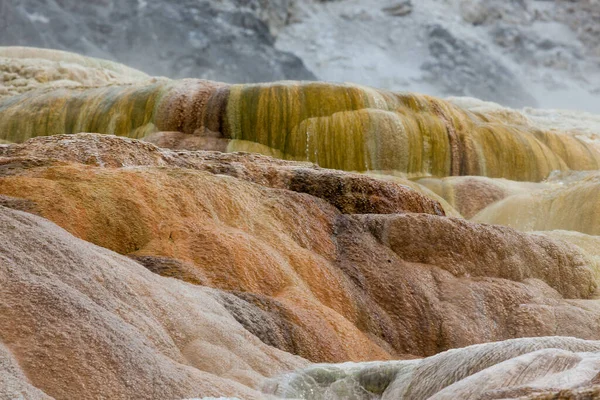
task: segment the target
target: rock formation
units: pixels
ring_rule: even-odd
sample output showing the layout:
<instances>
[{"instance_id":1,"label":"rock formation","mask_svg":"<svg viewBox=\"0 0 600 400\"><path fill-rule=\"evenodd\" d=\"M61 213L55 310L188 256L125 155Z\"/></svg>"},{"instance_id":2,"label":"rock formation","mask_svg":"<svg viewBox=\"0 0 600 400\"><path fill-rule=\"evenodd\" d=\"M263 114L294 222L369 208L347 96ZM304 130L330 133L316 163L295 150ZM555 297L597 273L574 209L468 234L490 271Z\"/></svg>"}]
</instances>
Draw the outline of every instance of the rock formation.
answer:
<instances>
[{"instance_id":1,"label":"rock formation","mask_svg":"<svg viewBox=\"0 0 600 400\"><path fill-rule=\"evenodd\" d=\"M230 151L251 151L290 160L311 161L323 167L352 171L371 171L400 174L407 177L473 175L529 181L542 181L554 170L596 170L600 162L600 152L593 133L541 129L518 113L479 112L461 108L449 102L424 95L396 93L347 84L287 82L255 85L229 85L199 80L172 81L163 79L131 85L112 85L89 88L81 87L27 92L0 100L0 139L11 142L20 142L32 137L67 133L94 132L146 139L161 145Z\"/></svg>"},{"instance_id":2,"label":"rock formation","mask_svg":"<svg viewBox=\"0 0 600 400\"><path fill-rule=\"evenodd\" d=\"M549 187L550 185L546 183L520 182L511 181L503 179L493 179L485 177L473 176L463 176L461 177L431 178L424 178L417 181L419 185L425 186L448 202L451 207L455 209L465 218L470 219L483 209L492 204L513 195L530 193L534 191Z\"/></svg>"},{"instance_id":3,"label":"rock formation","mask_svg":"<svg viewBox=\"0 0 600 400\"><path fill-rule=\"evenodd\" d=\"M232 85L202 80L155 79L112 63L70 55L49 52L3 49L6 76L0 109L0 193L0 397L50 398L131 397L175 399L228 396L243 398L371 399L530 398L553 398L567 392L575 398L598 392L600 365L600 253L594 228L598 161L595 126L574 117L553 128L548 115L531 110L520 112L468 99L443 100L423 95L390 92L348 84L284 82L255 85ZM477 223L486 219L515 227ZM5 57L18 50L21 57Z\"/></svg>"},{"instance_id":4,"label":"rock formation","mask_svg":"<svg viewBox=\"0 0 600 400\"><path fill-rule=\"evenodd\" d=\"M546 338L512 340L469 347L450 351L421 360L365 363L361 364L317 365L270 382L269 391L285 398L336 399L356 398L361 399L374 398L388 400L403 398L440 400L445 399L476 399L499 398L507 399L526 398L550 398L558 380L566 388L577 388L583 385L591 386L599 383L596 373L600 365L598 353L600 342L587 342L570 338ZM592 392L598 394L598 386ZM583 392L581 399L594 397L585 397Z\"/></svg>"},{"instance_id":5,"label":"rock formation","mask_svg":"<svg viewBox=\"0 0 600 400\"><path fill-rule=\"evenodd\" d=\"M579 247L537 235L526 235L507 228L482 226L443 216L442 206L409 188L381 180L253 155L163 150L141 142L104 135L80 134L35 138L23 144L4 146L1 151L0 190L5 205L29 210L55 222L82 239L133 258L155 273L226 291L217 298L244 327L268 344L315 361L378 360L407 355L431 355L450 348L515 337L556 334L597 340L599 310L594 300L598 265L596 258Z\"/></svg>"},{"instance_id":6,"label":"rock formation","mask_svg":"<svg viewBox=\"0 0 600 400\"><path fill-rule=\"evenodd\" d=\"M95 86L101 86L118 83L123 84L152 79L141 72L123 65L100 59L84 57L77 54L53 50L36 49L24 47L6 47L0 49L0 97L16 95L35 89L64 87Z\"/></svg>"},{"instance_id":7,"label":"rock formation","mask_svg":"<svg viewBox=\"0 0 600 400\"><path fill-rule=\"evenodd\" d=\"M597 172L587 173L585 178L553 185L547 189L511 196L486 208L474 217L475 221L507 225L524 231L567 230L580 232L592 235L600 235L598 204L597 200L600 193L600 177Z\"/></svg>"},{"instance_id":8,"label":"rock formation","mask_svg":"<svg viewBox=\"0 0 600 400\"><path fill-rule=\"evenodd\" d=\"M274 36L287 20L291 0L227 0L223 1L193 0L174 2L155 0L105 0L100 3L71 0L56 2L45 0L5 0L0 6L0 46L32 46L65 50L118 61L143 70L147 73L175 78L193 77L234 82L256 82L286 79L316 79L306 68L302 60L290 53L276 49Z\"/></svg>"},{"instance_id":9,"label":"rock formation","mask_svg":"<svg viewBox=\"0 0 600 400\"><path fill-rule=\"evenodd\" d=\"M218 291L155 275L137 263L113 252L80 240L53 224L36 216L0 207L0 276L3 282L0 292L0 367L0 394L4 398L83 398L96 397L125 398L180 398L210 395L227 395L258 399L262 396L250 387L258 387L263 377L306 365L306 361L263 344L243 328L220 303L220 295Z\"/></svg>"}]
</instances>

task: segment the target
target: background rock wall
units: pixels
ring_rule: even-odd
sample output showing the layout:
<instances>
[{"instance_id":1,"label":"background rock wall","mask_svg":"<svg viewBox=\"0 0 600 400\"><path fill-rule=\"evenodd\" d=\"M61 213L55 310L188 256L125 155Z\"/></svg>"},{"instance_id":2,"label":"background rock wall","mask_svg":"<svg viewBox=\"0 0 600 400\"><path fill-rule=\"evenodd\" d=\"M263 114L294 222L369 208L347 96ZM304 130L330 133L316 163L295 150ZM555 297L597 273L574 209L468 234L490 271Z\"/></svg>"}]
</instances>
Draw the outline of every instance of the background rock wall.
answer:
<instances>
[{"instance_id":1,"label":"background rock wall","mask_svg":"<svg viewBox=\"0 0 600 400\"><path fill-rule=\"evenodd\" d=\"M151 74L173 77L194 77L235 82L252 82L279 79L314 79L314 75L307 70L300 59L289 53L275 49L273 32L286 23L289 0L266 1L262 0L209 1L191 0L174 2L151 0L102 1L84 2L76 0L59 1L47 0L32 0L20 1L8 0L0 3L0 45L23 45L75 51L87 55L117 60Z\"/></svg>"}]
</instances>

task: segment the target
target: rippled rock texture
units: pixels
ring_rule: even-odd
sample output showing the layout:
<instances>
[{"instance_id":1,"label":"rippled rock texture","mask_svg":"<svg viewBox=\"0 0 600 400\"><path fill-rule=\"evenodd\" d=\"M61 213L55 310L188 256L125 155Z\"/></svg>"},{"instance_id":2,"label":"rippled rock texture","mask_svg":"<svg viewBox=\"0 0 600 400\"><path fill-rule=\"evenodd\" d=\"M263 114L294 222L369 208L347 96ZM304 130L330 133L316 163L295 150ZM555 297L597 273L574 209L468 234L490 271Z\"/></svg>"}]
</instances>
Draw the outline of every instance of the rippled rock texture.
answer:
<instances>
[{"instance_id":1,"label":"rippled rock texture","mask_svg":"<svg viewBox=\"0 0 600 400\"><path fill-rule=\"evenodd\" d=\"M53 398L200 398L204 396L337 398L499 398L581 396L595 392L600 368L599 238L594 235L598 159L595 125L572 115L553 128L550 114L510 110L469 99L443 100L421 95L386 92L355 85L287 82L258 85L234 85L198 80L154 79L115 64L69 55L33 50L5 60L4 93L0 104L0 188L0 397Z\"/></svg>"},{"instance_id":2,"label":"rippled rock texture","mask_svg":"<svg viewBox=\"0 0 600 400\"><path fill-rule=\"evenodd\" d=\"M20 142L32 137L67 133L96 132L149 140L160 145L177 148L256 152L289 160L310 161L323 167L352 171L372 171L409 177L475 175L524 181L542 181L553 171L586 170L597 169L600 163L600 151L595 133L542 128L517 111L507 112L470 110L444 100L422 95L391 92L347 84L288 82L251 85L232 85L200 80L173 81L162 79L132 84L31 91L0 100L0 139L10 142Z\"/></svg>"},{"instance_id":3,"label":"rippled rock texture","mask_svg":"<svg viewBox=\"0 0 600 400\"><path fill-rule=\"evenodd\" d=\"M267 390L285 398L336 399L433 399L514 399L518 398L539 399L592 399L599 389L592 386L598 383L597 369L600 365L600 342L579 340L571 338L546 338L520 339L474 346L450 351L422 360L365 363L359 364L317 365L271 381ZM557 382L574 390L557 391ZM590 388L581 390L582 385Z\"/></svg>"},{"instance_id":4,"label":"rippled rock texture","mask_svg":"<svg viewBox=\"0 0 600 400\"><path fill-rule=\"evenodd\" d=\"M509 228L482 225L445 217L442 205L407 186L388 181L250 154L165 150L143 142L106 135L80 134L36 138L24 143L0 147L0 190L5 206L28 210L54 222L85 242L74 239L47 221L2 207L6 222L3 264L6 280L22 282L25 269L15 269L25 256L32 267L53 271L46 279L68 286L73 278L78 295L91 297L107 316L117 315L137 327L127 315L103 298L107 290L126 291L128 298L153 316L142 319L156 331L166 330L178 338L165 337L172 360L215 375L214 390L182 382L176 389L158 380L163 396L242 393L246 398L262 385L261 376L272 376L306 362L288 354L292 353L314 362L362 361L433 355L441 351L477 343L527 336L562 335L598 340L600 308L595 300L598 266L596 258L582 248L546 236L522 234ZM78 393L83 377L72 380L67 372L39 378L29 375L25 360L40 363L38 353L15 339L23 337L37 343L60 341L62 336L46 339L23 335L41 316L17 318L32 313L22 301L23 288L15 282L15 292L5 292L6 317L2 340L11 352L24 351L16 356L33 385L58 398ZM219 314L249 337L237 345L252 354L243 357L212 337L218 333L191 331L168 313L174 313L198 329L200 305L179 296L198 296L205 292ZM53 301L51 314L44 305L35 312L60 316L46 323L50 329L61 331L67 311ZM22 237L38 237L47 228L73 246L22 241ZM117 333L105 339L93 338L106 353L123 346ZM220 361L213 353L234 354L246 363L233 371L221 364L242 361ZM84 368L86 379L113 379L91 366ZM49 358L62 356L64 349L57 343L46 350ZM113 381L115 394L138 390L135 385L126 388ZM124 354L111 362L121 369L130 362ZM83 321L70 330L85 338L79 331L93 329ZM128 372L142 383L152 371ZM93 267L76 257L105 260ZM110 279L129 277L125 290ZM22 232L14 217L34 226ZM188 380L173 366L174 380ZM162 292L172 287L181 294L172 297ZM146 280L164 286L158 293ZM95 255L80 255L79 245ZM164 297L177 306L161 305ZM218 337L228 341L232 337L219 332ZM263 358L277 356L276 364ZM256 370L262 361L270 367ZM156 315L165 306L171 311ZM102 278L90 278L94 270Z\"/></svg>"},{"instance_id":5,"label":"rippled rock texture","mask_svg":"<svg viewBox=\"0 0 600 400\"><path fill-rule=\"evenodd\" d=\"M148 75L126 66L101 59L86 57L77 54L54 50L50 50L22 47L0 47L0 98L19 94L35 89L46 89L62 87L89 87L102 86L110 84L128 84L151 79Z\"/></svg>"},{"instance_id":6,"label":"rippled rock texture","mask_svg":"<svg viewBox=\"0 0 600 400\"><path fill-rule=\"evenodd\" d=\"M76 238L52 223L33 215L0 207L0 276L3 282L0 291L0 367L0 394L4 398L84 398L97 397L120 398L178 398L224 394L246 398L262 398L254 388L267 376L307 364L303 360L265 345L243 328L221 304L218 291L158 276L130 259Z\"/></svg>"}]
</instances>

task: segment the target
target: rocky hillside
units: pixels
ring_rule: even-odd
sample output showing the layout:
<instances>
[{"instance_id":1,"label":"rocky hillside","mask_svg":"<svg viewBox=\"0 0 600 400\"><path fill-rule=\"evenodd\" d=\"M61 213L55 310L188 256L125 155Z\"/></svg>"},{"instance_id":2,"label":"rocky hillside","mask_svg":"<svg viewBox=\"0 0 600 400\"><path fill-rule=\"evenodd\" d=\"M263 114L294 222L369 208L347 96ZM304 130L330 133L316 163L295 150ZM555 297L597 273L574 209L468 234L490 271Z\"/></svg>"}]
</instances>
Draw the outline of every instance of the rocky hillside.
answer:
<instances>
[{"instance_id":1,"label":"rocky hillside","mask_svg":"<svg viewBox=\"0 0 600 400\"><path fill-rule=\"evenodd\" d=\"M437 95L470 96L515 107L532 106L600 111L600 73L599 42L597 33L600 9L595 1L485 0L379 0L345 0L329 2L299 2L295 20L278 36L277 47L292 51L303 59L308 67L321 79L350 81L388 89L417 91Z\"/></svg>"},{"instance_id":2,"label":"rocky hillside","mask_svg":"<svg viewBox=\"0 0 600 400\"><path fill-rule=\"evenodd\" d=\"M116 60L154 75L165 75L173 78L192 77L234 82L252 82L285 79L314 79L314 75L306 69L302 61L291 53L274 48L274 33L287 22L290 0L243 0L223 1L191 0L172 2L158 0L92 1L67 0L58 2L51 0L7 0L0 3L0 45L32 46L73 51L90 56Z\"/></svg>"}]
</instances>

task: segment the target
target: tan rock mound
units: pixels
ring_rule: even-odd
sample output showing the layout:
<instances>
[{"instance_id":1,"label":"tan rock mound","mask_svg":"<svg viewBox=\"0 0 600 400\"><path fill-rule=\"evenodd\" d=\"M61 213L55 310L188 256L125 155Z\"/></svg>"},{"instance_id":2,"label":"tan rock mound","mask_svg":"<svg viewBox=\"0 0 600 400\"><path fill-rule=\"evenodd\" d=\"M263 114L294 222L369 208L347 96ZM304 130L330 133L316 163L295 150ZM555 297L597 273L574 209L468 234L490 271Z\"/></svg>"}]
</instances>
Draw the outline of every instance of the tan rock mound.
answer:
<instances>
[{"instance_id":1,"label":"tan rock mound","mask_svg":"<svg viewBox=\"0 0 600 400\"><path fill-rule=\"evenodd\" d=\"M581 179L567 180L562 184L553 184L551 188L541 191L511 196L484 209L473 218L474 221L488 223L505 225L524 231L570 230L592 235L600 235L600 211L598 199L600 195L600 175L594 171Z\"/></svg>"},{"instance_id":2,"label":"tan rock mound","mask_svg":"<svg viewBox=\"0 0 600 400\"><path fill-rule=\"evenodd\" d=\"M505 179L469 176L464 177L428 178L418 179L418 184L426 187L445 200L465 218L470 219L480 211L490 205L512 195L529 193L552 186L545 183L520 182L510 181Z\"/></svg>"},{"instance_id":3,"label":"tan rock mound","mask_svg":"<svg viewBox=\"0 0 600 400\"><path fill-rule=\"evenodd\" d=\"M67 88L104 86L111 84L129 84L142 81L150 80L149 76L144 73L117 63L62 51L45 49L22 47L0 47L0 97L18 95L36 89L43 89L48 90L63 87Z\"/></svg>"},{"instance_id":4,"label":"tan rock mound","mask_svg":"<svg viewBox=\"0 0 600 400\"><path fill-rule=\"evenodd\" d=\"M562 240L573 244L585 250L589 254L600 258L600 236L588 235L576 231L554 230L552 231L532 232L539 234Z\"/></svg>"},{"instance_id":5,"label":"tan rock mound","mask_svg":"<svg viewBox=\"0 0 600 400\"><path fill-rule=\"evenodd\" d=\"M416 214L397 215L347 216L339 218L337 226L338 265L360 289L365 303L378 312L383 337L396 348L409 354L430 355L451 348L477 343L526 336L562 335L596 339L597 317L600 307L596 300L563 300L563 298L586 299L594 296L597 285L597 260L558 240L543 241L541 236L525 235L506 228L474 224L462 220ZM384 330L386 326L395 326L393 331Z\"/></svg>"},{"instance_id":6,"label":"tan rock mound","mask_svg":"<svg viewBox=\"0 0 600 400\"><path fill-rule=\"evenodd\" d=\"M85 56L75 53L58 50L42 48L15 46L8 47L0 47L0 57L15 60L45 60L63 64L68 66L79 65L83 67L109 71L122 76L131 77L146 78L149 76L143 72L119 63L103 59Z\"/></svg>"},{"instance_id":7,"label":"tan rock mound","mask_svg":"<svg viewBox=\"0 0 600 400\"><path fill-rule=\"evenodd\" d=\"M452 217L462 218L464 216L459 212L443 197L426 186L421 184L417 181L394 175L375 173L366 173L364 174L379 180L390 181L405 186L407 186L433 200L437 201L442 207L446 215Z\"/></svg>"},{"instance_id":8,"label":"tan rock mound","mask_svg":"<svg viewBox=\"0 0 600 400\"><path fill-rule=\"evenodd\" d=\"M265 345L241 327L219 302L220 294L214 290L157 276L132 260L76 238L52 223L35 216L0 206L0 340L0 391L4 398L88 398L95 397L118 398L176 398L227 395L245 398L263 398L255 390L265 377L305 365L305 361Z\"/></svg>"},{"instance_id":9,"label":"tan rock mound","mask_svg":"<svg viewBox=\"0 0 600 400\"><path fill-rule=\"evenodd\" d=\"M0 148L0 156L12 159L41 159L71 162L102 167L124 167L147 166L184 168L211 172L215 174L228 175L265 186L290 190L322 198L345 213L373 213L422 212L444 215L444 209L437 201L432 200L407 186L388 179L375 179L362 175L322 169L313 164L283 161L254 154L234 153L173 151L135 140L108 135L86 134L78 134L36 138L24 144L16 144ZM7 166L12 162L6 161Z\"/></svg>"},{"instance_id":10,"label":"tan rock mound","mask_svg":"<svg viewBox=\"0 0 600 400\"><path fill-rule=\"evenodd\" d=\"M0 195L23 198L35 206L36 211L82 239L136 258L154 272L231 292L219 299L247 329L267 343L315 361L336 361L385 359L410 354L425 356L455 347L525 336L570 335L588 339L600 339L600 305L593 298L597 287L597 260L581 248L543 236L522 234L509 228L484 226L441 216L437 204L408 188L362 176L254 155L204 152L173 152L127 139L87 134L36 139L24 144L3 147L0 166ZM362 204L376 205L377 209L365 209ZM363 195L372 197L363 204Z\"/></svg>"}]
</instances>

